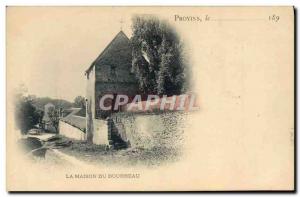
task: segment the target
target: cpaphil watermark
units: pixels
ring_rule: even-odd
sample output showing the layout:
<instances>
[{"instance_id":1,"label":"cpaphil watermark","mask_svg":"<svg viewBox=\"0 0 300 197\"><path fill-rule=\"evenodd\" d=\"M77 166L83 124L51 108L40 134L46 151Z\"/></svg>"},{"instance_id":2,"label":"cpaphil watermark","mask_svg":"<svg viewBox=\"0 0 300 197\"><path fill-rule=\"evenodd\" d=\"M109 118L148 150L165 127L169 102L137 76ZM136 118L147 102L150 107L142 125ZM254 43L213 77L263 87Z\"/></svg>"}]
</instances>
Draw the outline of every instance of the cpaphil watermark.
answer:
<instances>
[{"instance_id":1,"label":"cpaphil watermark","mask_svg":"<svg viewBox=\"0 0 300 197\"><path fill-rule=\"evenodd\" d=\"M158 95L138 95L130 96L123 94L106 94L99 97L99 102L98 100L100 110L107 111L115 111L119 110L126 111L151 111L155 110L168 111L192 111L200 109L196 101L196 94L186 94L169 96L165 95L160 96Z\"/></svg>"}]
</instances>

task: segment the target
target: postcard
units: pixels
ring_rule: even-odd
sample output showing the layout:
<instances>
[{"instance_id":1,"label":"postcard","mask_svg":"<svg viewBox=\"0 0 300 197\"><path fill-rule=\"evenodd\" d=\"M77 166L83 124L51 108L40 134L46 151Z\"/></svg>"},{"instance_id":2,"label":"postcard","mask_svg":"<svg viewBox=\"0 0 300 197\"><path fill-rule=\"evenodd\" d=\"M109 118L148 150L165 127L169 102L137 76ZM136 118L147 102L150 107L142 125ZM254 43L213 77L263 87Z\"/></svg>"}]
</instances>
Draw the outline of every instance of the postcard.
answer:
<instances>
[{"instance_id":1,"label":"postcard","mask_svg":"<svg viewBox=\"0 0 300 197\"><path fill-rule=\"evenodd\" d=\"M7 6L6 11L6 59L7 129L6 133L7 159L7 190L12 192L25 191L178 191L293 191L295 187L295 119L295 47L294 6L272 7L178 7L145 7L91 6L87 7L57 6Z\"/></svg>"}]
</instances>

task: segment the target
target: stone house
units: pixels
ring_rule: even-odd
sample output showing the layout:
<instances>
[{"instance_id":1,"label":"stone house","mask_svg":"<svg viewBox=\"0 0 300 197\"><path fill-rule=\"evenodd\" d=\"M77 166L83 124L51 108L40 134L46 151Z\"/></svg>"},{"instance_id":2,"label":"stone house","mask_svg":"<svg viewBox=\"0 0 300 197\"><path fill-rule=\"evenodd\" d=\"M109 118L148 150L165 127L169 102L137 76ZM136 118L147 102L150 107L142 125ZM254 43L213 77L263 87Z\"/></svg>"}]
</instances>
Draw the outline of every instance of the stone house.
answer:
<instances>
[{"instance_id":1,"label":"stone house","mask_svg":"<svg viewBox=\"0 0 300 197\"><path fill-rule=\"evenodd\" d=\"M105 94L109 94L114 96L107 105L114 105L116 95L123 94L132 98L136 95L140 95L138 86L138 82L131 70L132 54L131 44L129 39L121 30L96 59L92 63L85 72L86 80L86 113L80 116L79 109L72 110L70 114L60 119L60 133L71 138L82 140L86 140L90 143L112 146L117 149L122 148L131 147L154 148L160 146L167 146L173 149L174 141L180 140L173 137L180 136L182 119L181 117L183 113L178 111L174 112L164 113L164 111L154 110L151 109L147 111L129 110L125 104L119 108L104 111L100 109L99 102L100 98ZM175 106L179 105L179 96L176 96L176 102ZM129 97L128 104L132 101ZM141 104L146 103L142 99ZM152 108L158 108L156 105Z\"/></svg>"},{"instance_id":2,"label":"stone house","mask_svg":"<svg viewBox=\"0 0 300 197\"><path fill-rule=\"evenodd\" d=\"M102 142L105 144L112 140L112 136L110 132L99 129L103 128L102 121L110 117L115 111L119 111L121 109L104 111L100 109L99 104L100 97L106 94L111 94L115 96L119 94L123 94L134 97L134 95L138 94L139 90L137 81L134 75L131 71L132 52L129 38L125 35L123 31L120 31L96 59L92 63L85 72L86 80L87 78L86 97L86 123L87 141L92 140L97 133L101 132L101 136L106 136L107 139ZM115 101L115 97L114 98L105 104L112 105Z\"/></svg>"}]
</instances>

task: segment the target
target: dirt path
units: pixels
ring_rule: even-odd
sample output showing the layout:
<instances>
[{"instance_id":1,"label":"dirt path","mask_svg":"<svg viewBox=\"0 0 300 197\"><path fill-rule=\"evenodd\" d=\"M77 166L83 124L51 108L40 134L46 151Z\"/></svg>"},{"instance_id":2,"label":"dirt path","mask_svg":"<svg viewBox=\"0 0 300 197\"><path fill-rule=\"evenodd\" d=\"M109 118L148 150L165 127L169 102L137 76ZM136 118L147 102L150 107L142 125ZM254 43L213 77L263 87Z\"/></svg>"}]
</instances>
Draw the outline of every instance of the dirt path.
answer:
<instances>
[{"instance_id":1,"label":"dirt path","mask_svg":"<svg viewBox=\"0 0 300 197\"><path fill-rule=\"evenodd\" d=\"M44 133L40 135L29 135L31 134L27 135L25 136L27 137L33 137L37 138L41 140L45 140L56 135L57 134L48 133Z\"/></svg>"},{"instance_id":2,"label":"dirt path","mask_svg":"<svg viewBox=\"0 0 300 197\"><path fill-rule=\"evenodd\" d=\"M53 164L57 164L65 166L73 166L81 168L82 167L92 167L92 165L88 164L85 162L76 158L75 156L72 156L65 153L58 149L56 148L59 148L54 145L52 146L51 145L47 144L40 148L46 147L47 148L45 158L45 163ZM43 141L56 135L57 134L46 133L44 133L40 135L27 135L27 137L33 137Z\"/></svg>"}]
</instances>

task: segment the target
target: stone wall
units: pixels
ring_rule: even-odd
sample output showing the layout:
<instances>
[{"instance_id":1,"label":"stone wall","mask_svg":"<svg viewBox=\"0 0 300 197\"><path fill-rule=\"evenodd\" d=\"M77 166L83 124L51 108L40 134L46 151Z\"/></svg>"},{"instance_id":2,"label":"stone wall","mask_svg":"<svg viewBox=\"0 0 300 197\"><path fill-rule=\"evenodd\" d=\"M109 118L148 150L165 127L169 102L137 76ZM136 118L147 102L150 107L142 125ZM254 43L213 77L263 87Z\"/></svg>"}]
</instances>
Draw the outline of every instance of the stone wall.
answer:
<instances>
[{"instance_id":1,"label":"stone wall","mask_svg":"<svg viewBox=\"0 0 300 197\"><path fill-rule=\"evenodd\" d=\"M177 148L182 145L183 141L184 121L186 117L186 114L182 112L155 113L128 113L125 112L121 113L115 113L113 116L114 121L119 130L120 136L122 136L123 140L129 142L131 147L143 148L150 149L157 147Z\"/></svg>"}]
</instances>

